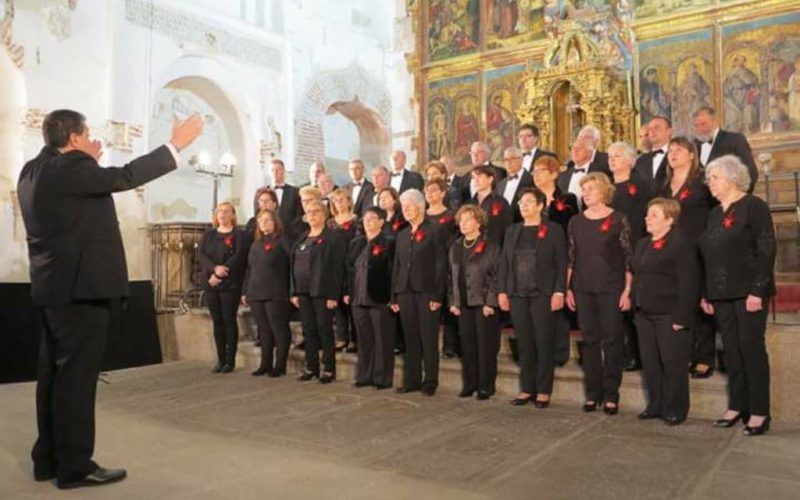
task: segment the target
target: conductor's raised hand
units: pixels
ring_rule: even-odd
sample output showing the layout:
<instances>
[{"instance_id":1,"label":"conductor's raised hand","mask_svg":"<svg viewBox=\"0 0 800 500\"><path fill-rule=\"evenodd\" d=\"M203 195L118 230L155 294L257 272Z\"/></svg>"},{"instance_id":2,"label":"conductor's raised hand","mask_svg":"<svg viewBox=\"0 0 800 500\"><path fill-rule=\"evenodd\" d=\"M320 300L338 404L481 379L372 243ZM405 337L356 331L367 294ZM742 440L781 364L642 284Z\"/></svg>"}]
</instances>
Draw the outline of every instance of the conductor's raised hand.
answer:
<instances>
[{"instance_id":1,"label":"conductor's raised hand","mask_svg":"<svg viewBox=\"0 0 800 500\"><path fill-rule=\"evenodd\" d=\"M98 162L103 153L102 144L101 140L92 140L89 144L87 153L91 156Z\"/></svg>"},{"instance_id":2,"label":"conductor's raised hand","mask_svg":"<svg viewBox=\"0 0 800 500\"><path fill-rule=\"evenodd\" d=\"M173 120L170 142L179 152L187 147L202 133L204 123L202 118L199 114L194 114L180 122L176 117Z\"/></svg>"}]
</instances>

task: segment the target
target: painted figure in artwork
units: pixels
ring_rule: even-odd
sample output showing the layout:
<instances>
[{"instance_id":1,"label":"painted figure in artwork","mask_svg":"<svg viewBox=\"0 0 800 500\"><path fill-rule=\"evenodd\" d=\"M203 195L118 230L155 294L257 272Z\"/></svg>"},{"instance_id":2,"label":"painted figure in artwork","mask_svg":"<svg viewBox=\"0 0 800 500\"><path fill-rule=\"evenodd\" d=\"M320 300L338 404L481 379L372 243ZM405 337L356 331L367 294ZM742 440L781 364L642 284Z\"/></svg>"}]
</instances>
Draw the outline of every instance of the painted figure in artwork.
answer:
<instances>
[{"instance_id":1,"label":"painted figure in artwork","mask_svg":"<svg viewBox=\"0 0 800 500\"><path fill-rule=\"evenodd\" d=\"M517 0L493 0L492 21L492 27L496 35L500 38L507 38L516 34L516 28L518 17L519 8Z\"/></svg>"},{"instance_id":2,"label":"painted figure in artwork","mask_svg":"<svg viewBox=\"0 0 800 500\"><path fill-rule=\"evenodd\" d=\"M450 144L447 127L447 116L444 107L442 103L437 103L434 105L433 116L431 123L431 130L433 138L433 146L431 153L431 158L439 158L449 153L450 148Z\"/></svg>"},{"instance_id":3,"label":"painted figure in artwork","mask_svg":"<svg viewBox=\"0 0 800 500\"><path fill-rule=\"evenodd\" d=\"M501 94L497 94L492 97L486 112L486 127L488 132L496 131L502 139L500 143L503 147L509 147L513 145L513 129L512 131L514 117L510 110L503 106L503 98Z\"/></svg>"},{"instance_id":4,"label":"painted figure in artwork","mask_svg":"<svg viewBox=\"0 0 800 500\"><path fill-rule=\"evenodd\" d=\"M790 124L794 128L800 128L800 57L794 62L794 71L788 80L788 116Z\"/></svg>"},{"instance_id":5,"label":"painted figure in artwork","mask_svg":"<svg viewBox=\"0 0 800 500\"><path fill-rule=\"evenodd\" d=\"M693 124L692 113L703 106L709 106L711 97L711 89L705 78L701 74L696 63L690 63L685 77L683 82L679 83L677 90L675 116L673 120L673 127L680 133L687 134L692 130Z\"/></svg>"},{"instance_id":6,"label":"painted figure in artwork","mask_svg":"<svg viewBox=\"0 0 800 500\"><path fill-rule=\"evenodd\" d=\"M747 58L741 54L733 58L733 67L724 80L723 85L726 128L733 131L743 133L759 132L760 100L759 79L757 75L746 66Z\"/></svg>"},{"instance_id":7,"label":"painted figure in artwork","mask_svg":"<svg viewBox=\"0 0 800 500\"><path fill-rule=\"evenodd\" d=\"M469 101L464 101L461 106L461 112L456 121L456 147L460 149L464 148L468 149L473 142L478 141L479 137L479 129L477 117L472 105Z\"/></svg>"},{"instance_id":8,"label":"painted figure in artwork","mask_svg":"<svg viewBox=\"0 0 800 500\"><path fill-rule=\"evenodd\" d=\"M655 117L658 116L670 117L671 113L670 97L664 91L657 79L658 75L658 68L650 66L643 71L643 77L640 83L640 96L641 118L641 123L647 123Z\"/></svg>"}]
</instances>

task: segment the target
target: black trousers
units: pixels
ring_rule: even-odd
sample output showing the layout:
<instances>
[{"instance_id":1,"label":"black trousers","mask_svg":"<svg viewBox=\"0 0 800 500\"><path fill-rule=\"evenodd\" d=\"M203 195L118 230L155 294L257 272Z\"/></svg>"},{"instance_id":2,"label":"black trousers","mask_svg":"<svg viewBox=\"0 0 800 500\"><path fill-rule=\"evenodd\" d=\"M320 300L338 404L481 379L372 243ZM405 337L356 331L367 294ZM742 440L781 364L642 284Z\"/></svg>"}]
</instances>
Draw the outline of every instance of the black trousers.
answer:
<instances>
[{"instance_id":1,"label":"black trousers","mask_svg":"<svg viewBox=\"0 0 800 500\"><path fill-rule=\"evenodd\" d=\"M582 350L582 366L584 373L584 387L587 401L619 403L619 387L621 382L623 369L623 347L625 327L623 321L623 314L618 308L620 293L613 292L600 294L588 293L577 293L576 297L579 322L583 333Z\"/></svg>"},{"instance_id":2,"label":"black trousers","mask_svg":"<svg viewBox=\"0 0 800 500\"><path fill-rule=\"evenodd\" d=\"M570 320L566 313L566 307L560 311L553 312L554 330L554 363L558 365L564 365L569 361L570 353L570 333L571 327ZM549 301L548 308L549 310ZM513 321L513 312L512 319Z\"/></svg>"},{"instance_id":3,"label":"black trousers","mask_svg":"<svg viewBox=\"0 0 800 500\"><path fill-rule=\"evenodd\" d=\"M497 313L487 317L483 316L482 306L470 307L461 307L461 314L458 318L462 352L461 360L462 366L462 387L464 391L470 392L477 391L494 394L497 374L497 358L499 350L500 334L500 325Z\"/></svg>"},{"instance_id":4,"label":"black trousers","mask_svg":"<svg viewBox=\"0 0 800 500\"><path fill-rule=\"evenodd\" d=\"M624 335L623 353L625 364L632 362L639 366L642 364L640 349L637 333L634 311L628 311L623 313L623 322L625 330Z\"/></svg>"},{"instance_id":5,"label":"black trousers","mask_svg":"<svg viewBox=\"0 0 800 500\"><path fill-rule=\"evenodd\" d=\"M459 323L459 318L452 314L449 309L449 305L445 299L445 302L442 306L442 318L444 327L443 336L443 350L446 352L451 352L456 354L460 354Z\"/></svg>"},{"instance_id":6,"label":"black trousers","mask_svg":"<svg viewBox=\"0 0 800 500\"><path fill-rule=\"evenodd\" d=\"M38 361L38 380L36 392L38 430L39 435L31 454L36 467L45 470L54 470L60 482L79 479L94 471L97 467L91 459L94 451L95 429L95 406L97 379L103 362L111 315L110 304L108 300L73 303L68 305L43 309L41 313L43 332Z\"/></svg>"},{"instance_id":7,"label":"black trousers","mask_svg":"<svg viewBox=\"0 0 800 500\"><path fill-rule=\"evenodd\" d=\"M695 364L699 363L707 365L713 368L716 364L716 346L715 337L716 327L713 316L705 314L702 310L698 308L692 333L692 348L690 361Z\"/></svg>"},{"instance_id":8,"label":"black trousers","mask_svg":"<svg viewBox=\"0 0 800 500\"><path fill-rule=\"evenodd\" d=\"M650 315L638 310L635 317L645 385L648 403L646 411L664 417L677 417L683 420L688 414L690 401L688 364L691 351L691 334L689 330L673 331L671 315Z\"/></svg>"},{"instance_id":9,"label":"black trousers","mask_svg":"<svg viewBox=\"0 0 800 500\"><path fill-rule=\"evenodd\" d=\"M312 298L306 295L299 295L300 312L305 344L306 371L316 375L320 375L320 368L319 349L323 350L322 365L322 371L335 374L335 345L332 327L333 311L326 307L327 298Z\"/></svg>"},{"instance_id":10,"label":"black trousers","mask_svg":"<svg viewBox=\"0 0 800 500\"><path fill-rule=\"evenodd\" d=\"M285 375L291 338L289 323L292 311L292 306L288 299L276 300L250 301L250 307L256 322L261 339L261 367L269 369L272 373Z\"/></svg>"},{"instance_id":11,"label":"black trousers","mask_svg":"<svg viewBox=\"0 0 800 500\"><path fill-rule=\"evenodd\" d=\"M722 336L724 357L728 379L729 409L761 416L770 415L770 379L769 364L765 341L765 336L767 313L767 300L764 298L764 308L760 311L751 314L745 310L745 299L721 301L714 302L716 320Z\"/></svg>"},{"instance_id":12,"label":"black trousers","mask_svg":"<svg viewBox=\"0 0 800 500\"><path fill-rule=\"evenodd\" d=\"M404 368L404 387L415 389L424 386L434 389L438 387L439 354L438 331L440 312L430 310L429 303L434 297L431 293L399 293L398 300L405 339ZM424 360L424 382L422 376L422 368Z\"/></svg>"},{"instance_id":13,"label":"black trousers","mask_svg":"<svg viewBox=\"0 0 800 500\"><path fill-rule=\"evenodd\" d=\"M219 364L234 367L235 363L239 334L237 318L237 313L242 291L238 289L228 290L216 290L210 289L205 292L206 300L213 323L213 330Z\"/></svg>"},{"instance_id":14,"label":"black trousers","mask_svg":"<svg viewBox=\"0 0 800 500\"><path fill-rule=\"evenodd\" d=\"M395 318L387 305L379 306L355 306L351 308L355 326L358 332L359 344L355 381L360 384L367 384L379 386L392 386L394 374L394 358Z\"/></svg>"},{"instance_id":15,"label":"black trousers","mask_svg":"<svg viewBox=\"0 0 800 500\"><path fill-rule=\"evenodd\" d=\"M357 332L353 324L353 320L350 305L346 304L340 299L336 308L334 311L335 323L335 337L336 341L341 341L354 344L357 343Z\"/></svg>"},{"instance_id":16,"label":"black trousers","mask_svg":"<svg viewBox=\"0 0 800 500\"><path fill-rule=\"evenodd\" d=\"M514 326L520 358L520 391L530 394L551 394L553 389L555 340L557 332L559 316L564 317L558 312L552 312L550 308L550 296L538 297L511 297L511 315Z\"/></svg>"}]
</instances>

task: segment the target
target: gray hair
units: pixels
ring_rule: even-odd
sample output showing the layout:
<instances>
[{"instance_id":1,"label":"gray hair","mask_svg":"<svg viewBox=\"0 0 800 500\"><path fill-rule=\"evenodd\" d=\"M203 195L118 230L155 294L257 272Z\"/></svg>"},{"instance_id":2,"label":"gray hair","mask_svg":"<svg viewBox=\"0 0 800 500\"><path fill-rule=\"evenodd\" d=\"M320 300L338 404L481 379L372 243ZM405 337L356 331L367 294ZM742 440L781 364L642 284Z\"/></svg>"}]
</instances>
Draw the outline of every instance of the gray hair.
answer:
<instances>
[{"instance_id":1,"label":"gray hair","mask_svg":"<svg viewBox=\"0 0 800 500\"><path fill-rule=\"evenodd\" d=\"M750 186L751 178L748 169L737 156L730 154L720 157L710 162L705 169L706 181L708 180L708 176L715 170L719 169L722 174L732 182L743 192L747 192Z\"/></svg>"},{"instance_id":2,"label":"gray hair","mask_svg":"<svg viewBox=\"0 0 800 500\"><path fill-rule=\"evenodd\" d=\"M613 143L608 147L608 151L615 149L621 149L625 156L632 160L636 160L637 154L635 148L631 145L623 141L618 141Z\"/></svg>"},{"instance_id":3,"label":"gray hair","mask_svg":"<svg viewBox=\"0 0 800 500\"><path fill-rule=\"evenodd\" d=\"M399 198L401 203L405 202L409 202L418 205L424 212L426 204L425 197L422 192L416 189L408 189L401 194Z\"/></svg>"},{"instance_id":4,"label":"gray hair","mask_svg":"<svg viewBox=\"0 0 800 500\"><path fill-rule=\"evenodd\" d=\"M593 148L595 148L599 145L601 138L601 134L599 130L595 127L591 125L586 125L579 131L579 136L584 136L588 139L592 141Z\"/></svg>"},{"instance_id":5,"label":"gray hair","mask_svg":"<svg viewBox=\"0 0 800 500\"><path fill-rule=\"evenodd\" d=\"M371 172L375 172L377 170L381 170L388 175L390 174L389 170L386 166L382 165L378 165L374 167L373 167L371 171Z\"/></svg>"},{"instance_id":6,"label":"gray hair","mask_svg":"<svg viewBox=\"0 0 800 500\"><path fill-rule=\"evenodd\" d=\"M520 148L512 146L513 147L509 147L504 150L504 157L509 156L514 158L518 158L522 157L522 152Z\"/></svg>"},{"instance_id":7,"label":"gray hair","mask_svg":"<svg viewBox=\"0 0 800 500\"><path fill-rule=\"evenodd\" d=\"M471 145L477 147L477 149L485 153L491 153L491 149L489 147L485 142L480 141L476 141Z\"/></svg>"}]
</instances>

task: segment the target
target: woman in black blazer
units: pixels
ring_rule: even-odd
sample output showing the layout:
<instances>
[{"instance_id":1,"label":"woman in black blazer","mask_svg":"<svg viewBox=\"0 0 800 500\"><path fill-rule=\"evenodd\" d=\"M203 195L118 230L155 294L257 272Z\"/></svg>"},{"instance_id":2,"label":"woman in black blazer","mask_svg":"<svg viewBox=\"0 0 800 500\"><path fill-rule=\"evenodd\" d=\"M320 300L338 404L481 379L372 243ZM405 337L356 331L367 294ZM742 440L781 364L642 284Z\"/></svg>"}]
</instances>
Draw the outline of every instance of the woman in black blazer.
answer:
<instances>
[{"instance_id":1,"label":"woman in black blazer","mask_svg":"<svg viewBox=\"0 0 800 500\"><path fill-rule=\"evenodd\" d=\"M481 165L473 168L471 175L476 187L475 195L470 202L482 208L487 215L488 219L484 233L487 238L501 245L506 228L513 222L513 211L504 197L494 192L494 187L496 179L496 170L490 165Z\"/></svg>"},{"instance_id":2,"label":"woman in black blazer","mask_svg":"<svg viewBox=\"0 0 800 500\"><path fill-rule=\"evenodd\" d=\"M433 396L438 386L438 329L440 310L446 294L447 254L445 234L425 219L425 198L419 190L409 189L402 194L400 198L403 215L409 225L397 234L392 283L393 293L392 310L400 314L405 336L404 381L398 392L405 393L420 390L426 395ZM425 380L422 381L421 362L424 357Z\"/></svg>"},{"instance_id":3,"label":"woman in black blazer","mask_svg":"<svg viewBox=\"0 0 800 500\"><path fill-rule=\"evenodd\" d=\"M295 307L299 307L305 342L306 366L298 381L307 381L317 377L320 383L325 384L335 381L335 348L332 328L333 312L336 307L343 288L345 248L343 241L336 232L325 226L327 209L320 201L309 201L305 206L305 219L310 229L302 234L292 249L291 260L290 300ZM323 352L322 371L320 374L319 352L321 346Z\"/></svg>"},{"instance_id":4,"label":"woman in black blazer","mask_svg":"<svg viewBox=\"0 0 800 500\"><path fill-rule=\"evenodd\" d=\"M360 338L354 387L362 387L372 385L379 389L385 389L392 386L394 373L394 353L395 318L390 310L392 267L394 256L394 241L382 232L386 212L377 207L370 207L364 210L362 217L364 232L352 240L349 246L346 263L347 275L344 302L350 305L359 340Z\"/></svg>"},{"instance_id":5,"label":"woman in black blazer","mask_svg":"<svg viewBox=\"0 0 800 500\"><path fill-rule=\"evenodd\" d=\"M642 420L660 418L670 425L677 425L685 420L689 409L689 376L687 370L691 349L690 329L694 324L699 294L699 270L694 243L686 239L675 226L681 215L680 204L674 200L656 197L647 205L646 228L650 236L642 238L637 244L632 265L633 271L632 302L633 300L648 405L637 417Z\"/></svg>"},{"instance_id":6,"label":"woman in black blazer","mask_svg":"<svg viewBox=\"0 0 800 500\"><path fill-rule=\"evenodd\" d=\"M347 248L351 241L360 231L358 217L354 212L352 198L347 190L338 188L329 195L331 217L327 222L327 226L338 233ZM352 317L349 305L340 300L334 313L335 321L335 327L336 351L357 352L357 341L356 332L352 325Z\"/></svg>"},{"instance_id":7,"label":"woman in black blazer","mask_svg":"<svg viewBox=\"0 0 800 500\"><path fill-rule=\"evenodd\" d=\"M559 225L542 219L547 200L546 195L536 188L524 188L520 194L519 207L523 221L508 228L506 232L498 279L498 300L500 308L505 311L510 311L520 356L520 391L510 404L517 406L527 404L532 398L537 409L549 407L553 387L555 338L558 312L563 309L566 284L566 238Z\"/></svg>"},{"instance_id":8,"label":"woman in black blazer","mask_svg":"<svg viewBox=\"0 0 800 500\"><path fill-rule=\"evenodd\" d=\"M448 285L448 302L452 313L458 317L462 351L462 389L458 397L470 397L477 391L477 400L487 400L495 393L500 326L497 311L497 276L500 252L499 244L488 239L481 231L488 223L488 216L481 208L470 204L461 207L456 215L461 235L450 248L449 255L450 278Z\"/></svg>"},{"instance_id":9,"label":"woman in black blazer","mask_svg":"<svg viewBox=\"0 0 800 500\"><path fill-rule=\"evenodd\" d=\"M218 205L214 213L213 227L205 232L197 252L199 266L205 297L213 322L214 337L217 351L218 361L212 371L216 373L230 373L234 368L239 336L237 318L244 272L248 238L243 231L236 227L236 210L230 202L223 202Z\"/></svg>"},{"instance_id":10,"label":"woman in black blazer","mask_svg":"<svg viewBox=\"0 0 800 500\"><path fill-rule=\"evenodd\" d=\"M735 155L725 155L708 163L706 177L711 193L721 203L711 211L705 232L700 236L699 245L705 265L705 288L701 304L706 313L714 315L722 337L728 380L728 411L714 424L719 427L730 427L740 420L746 423L745 434L751 436L762 434L768 430L770 421L769 364L765 342L765 335L769 298L775 294L774 266L776 251L774 229L769 207L763 200L747 193L751 181L747 167Z\"/></svg>"},{"instance_id":11,"label":"woman in black blazer","mask_svg":"<svg viewBox=\"0 0 800 500\"><path fill-rule=\"evenodd\" d=\"M273 378L285 375L291 338L289 323L292 311L289 299L290 243L283 233L282 225L276 211L271 209L260 210L256 218L257 222L247 261L247 269L242 290L242 303L249 306L255 318L261 340L261 362L259 368L251 374L255 376L268 375Z\"/></svg>"}]
</instances>

